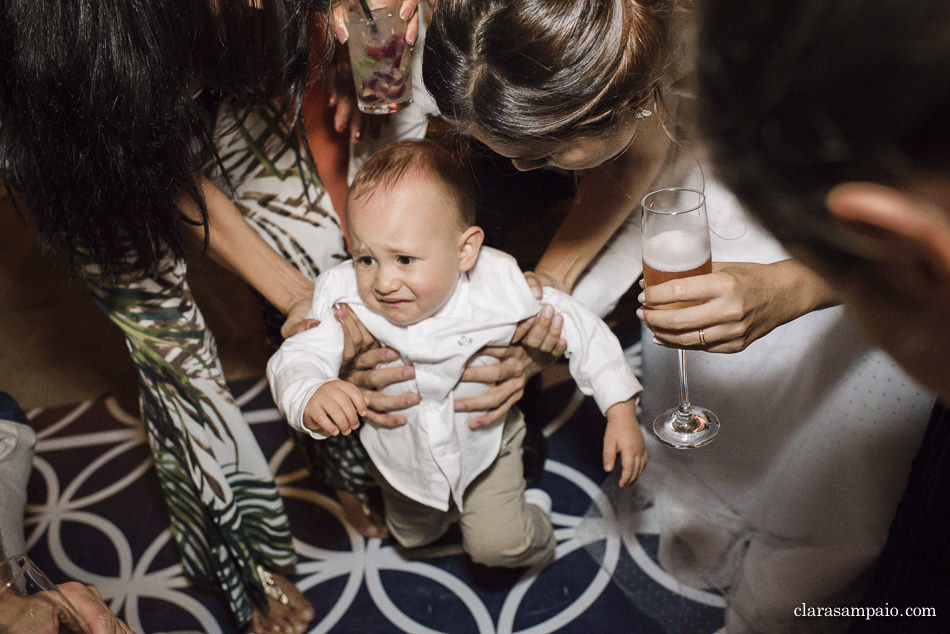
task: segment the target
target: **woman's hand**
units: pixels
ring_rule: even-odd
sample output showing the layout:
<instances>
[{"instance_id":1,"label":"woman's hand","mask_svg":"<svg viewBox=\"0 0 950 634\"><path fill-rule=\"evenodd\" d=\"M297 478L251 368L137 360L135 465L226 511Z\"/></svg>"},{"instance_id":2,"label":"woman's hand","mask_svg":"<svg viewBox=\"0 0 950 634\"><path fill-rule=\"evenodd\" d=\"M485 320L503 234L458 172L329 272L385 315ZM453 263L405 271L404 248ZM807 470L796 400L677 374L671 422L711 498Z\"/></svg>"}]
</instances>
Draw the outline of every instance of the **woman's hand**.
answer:
<instances>
[{"instance_id":1,"label":"woman's hand","mask_svg":"<svg viewBox=\"0 0 950 634\"><path fill-rule=\"evenodd\" d=\"M649 287L640 295L641 307L637 314L654 334L660 344L671 347L701 349L711 352L730 353L738 352L779 326L814 310L836 304L837 300L831 288L811 270L793 259L769 264L741 263L714 263L712 274L679 279ZM683 308L667 308L671 304L687 302L695 305ZM703 332L704 346L700 338L700 328Z\"/></svg>"},{"instance_id":2,"label":"woman's hand","mask_svg":"<svg viewBox=\"0 0 950 634\"><path fill-rule=\"evenodd\" d=\"M329 107L334 108L334 128L339 134L349 129L349 138L352 143L357 143L362 139L379 137L381 126L387 118L379 115L364 116L357 106L349 51L346 45L349 35L347 24L347 16L348 10L346 2L338 1L333 4L331 15L332 24L338 44L335 49L333 62L324 76ZM418 6L422 0L404 0L400 6L400 17L407 23L406 40L410 47L415 44L419 31Z\"/></svg>"},{"instance_id":3,"label":"woman's hand","mask_svg":"<svg viewBox=\"0 0 950 634\"><path fill-rule=\"evenodd\" d=\"M469 427L473 429L485 426L502 417L522 396L528 380L545 366L555 362L566 351L566 343L560 336L563 319L549 306L545 306L538 315L520 323L509 346L483 348L478 354L496 357L500 362L493 364L467 367L461 376L461 381L485 383L491 386L486 392L478 396L455 400L455 411L486 411L469 422Z\"/></svg>"},{"instance_id":4,"label":"woman's hand","mask_svg":"<svg viewBox=\"0 0 950 634\"><path fill-rule=\"evenodd\" d=\"M77 582L72 581L58 585L59 589L89 626L92 634L132 634L132 630L109 609L97 589Z\"/></svg>"},{"instance_id":5,"label":"woman's hand","mask_svg":"<svg viewBox=\"0 0 950 634\"><path fill-rule=\"evenodd\" d=\"M407 23L406 42L413 47L418 36L418 15L417 8L422 0L403 0L399 12L401 19ZM349 37L349 33L346 23L348 9L345 2L339 1L333 4L331 15L332 25L338 42L342 45L346 43Z\"/></svg>"},{"instance_id":6,"label":"woman's hand","mask_svg":"<svg viewBox=\"0 0 950 634\"><path fill-rule=\"evenodd\" d=\"M285 339L290 337L298 333L319 325L319 320L311 319L306 317L310 310L312 305L312 292L311 295L301 297L292 301L287 310L285 321L281 328L281 336Z\"/></svg>"},{"instance_id":7,"label":"woman's hand","mask_svg":"<svg viewBox=\"0 0 950 634\"><path fill-rule=\"evenodd\" d=\"M344 346L343 357L339 378L358 386L369 404L365 417L373 423L385 427L398 427L408 422L404 415L392 415L387 412L405 409L420 402L419 393L409 392L394 395L384 394L381 390L389 385L413 379L415 375L413 366L401 364L383 368L376 366L398 360L400 356L395 350L382 346L369 332L348 306L341 304L334 307L334 315L344 330Z\"/></svg>"}]
</instances>

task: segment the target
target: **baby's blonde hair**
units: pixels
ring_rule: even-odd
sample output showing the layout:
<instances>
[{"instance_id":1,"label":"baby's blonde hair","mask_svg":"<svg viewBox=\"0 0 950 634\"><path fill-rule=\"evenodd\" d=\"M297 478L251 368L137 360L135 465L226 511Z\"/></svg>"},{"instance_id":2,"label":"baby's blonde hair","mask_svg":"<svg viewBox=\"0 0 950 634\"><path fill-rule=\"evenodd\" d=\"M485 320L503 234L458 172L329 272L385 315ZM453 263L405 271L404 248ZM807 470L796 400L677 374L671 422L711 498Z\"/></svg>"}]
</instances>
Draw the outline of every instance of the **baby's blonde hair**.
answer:
<instances>
[{"instance_id":1,"label":"baby's blonde hair","mask_svg":"<svg viewBox=\"0 0 950 634\"><path fill-rule=\"evenodd\" d=\"M457 201L457 221L463 229L476 223L476 206L473 186L469 172L458 156L436 142L428 139L401 141L388 145L371 155L358 170L350 187L347 202L348 209L353 201L373 195L380 188L394 188L405 174L412 173L433 176L442 182Z\"/></svg>"}]
</instances>

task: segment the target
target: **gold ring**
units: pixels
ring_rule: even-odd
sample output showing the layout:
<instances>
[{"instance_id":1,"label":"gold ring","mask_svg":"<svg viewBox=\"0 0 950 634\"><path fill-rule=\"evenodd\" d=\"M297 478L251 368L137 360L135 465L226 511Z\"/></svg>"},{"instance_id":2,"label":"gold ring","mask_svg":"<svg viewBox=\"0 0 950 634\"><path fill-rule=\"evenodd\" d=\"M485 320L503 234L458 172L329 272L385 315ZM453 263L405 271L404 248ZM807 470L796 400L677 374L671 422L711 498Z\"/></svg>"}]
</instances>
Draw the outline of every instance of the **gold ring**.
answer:
<instances>
[{"instance_id":1,"label":"gold ring","mask_svg":"<svg viewBox=\"0 0 950 634\"><path fill-rule=\"evenodd\" d=\"M699 329L698 331L700 347L701 347L705 348L707 344L705 338L703 329Z\"/></svg>"}]
</instances>

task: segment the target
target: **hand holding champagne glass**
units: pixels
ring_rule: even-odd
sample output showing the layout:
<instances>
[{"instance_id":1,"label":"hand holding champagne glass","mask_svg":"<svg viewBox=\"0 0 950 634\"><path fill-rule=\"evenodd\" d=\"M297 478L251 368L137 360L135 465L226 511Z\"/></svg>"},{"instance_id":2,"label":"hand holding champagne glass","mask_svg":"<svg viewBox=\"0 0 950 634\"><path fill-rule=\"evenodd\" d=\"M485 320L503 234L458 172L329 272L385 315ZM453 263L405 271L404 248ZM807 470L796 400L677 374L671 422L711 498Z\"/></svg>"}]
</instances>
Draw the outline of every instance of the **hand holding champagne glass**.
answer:
<instances>
[{"instance_id":1,"label":"hand holding champagne glass","mask_svg":"<svg viewBox=\"0 0 950 634\"><path fill-rule=\"evenodd\" d=\"M644 281L647 287L675 279L710 273L712 269L710 242L704 195L701 191L685 188L665 188L647 194L642 200L642 234ZM678 351L680 382L680 404L656 417L653 424L654 433L664 443L677 448L694 448L707 444L718 434L720 420L711 410L691 404L689 400L685 350ZM667 308L682 308L689 304L670 304Z\"/></svg>"}]
</instances>

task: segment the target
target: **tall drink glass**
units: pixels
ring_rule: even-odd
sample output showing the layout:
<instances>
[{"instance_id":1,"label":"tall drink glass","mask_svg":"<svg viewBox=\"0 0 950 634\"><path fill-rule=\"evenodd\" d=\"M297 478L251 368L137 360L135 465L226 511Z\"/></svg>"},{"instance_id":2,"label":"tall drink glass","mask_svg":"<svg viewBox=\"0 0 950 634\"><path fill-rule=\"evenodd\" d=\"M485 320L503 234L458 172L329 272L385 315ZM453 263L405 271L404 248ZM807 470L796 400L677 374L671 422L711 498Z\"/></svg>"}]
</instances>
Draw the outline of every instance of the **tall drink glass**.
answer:
<instances>
[{"instance_id":1,"label":"tall drink glass","mask_svg":"<svg viewBox=\"0 0 950 634\"><path fill-rule=\"evenodd\" d=\"M33 634L91 634L89 627L66 597L59 589L24 553L0 562L0 632L21 632Z\"/></svg>"},{"instance_id":2,"label":"tall drink glass","mask_svg":"<svg viewBox=\"0 0 950 634\"><path fill-rule=\"evenodd\" d=\"M642 200L642 234L644 281L647 287L674 279L710 273L712 269L710 241L704 194L696 190L676 187L661 189L647 194ZM676 448L696 448L711 442L719 430L719 417L709 409L692 404L689 399L685 350L679 348L680 405L658 415L653 422L654 433L664 443ZM682 308L689 305L682 303L667 306L669 308Z\"/></svg>"},{"instance_id":3,"label":"tall drink glass","mask_svg":"<svg viewBox=\"0 0 950 634\"><path fill-rule=\"evenodd\" d=\"M411 50L406 41L407 23L400 18L398 12L402 0L347 0L347 26L349 33L347 43L359 110L368 114L391 114L412 103ZM368 9L372 19L366 14Z\"/></svg>"}]
</instances>

